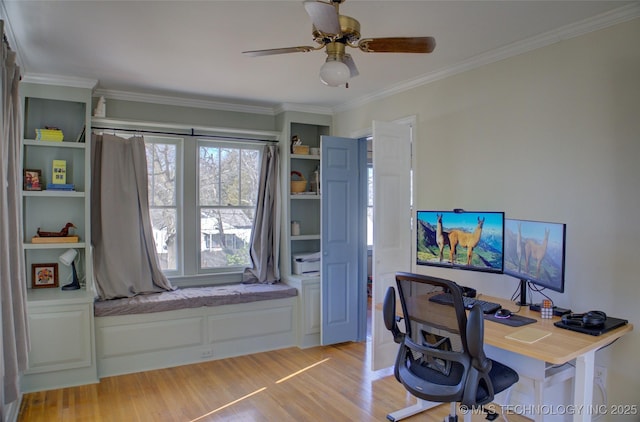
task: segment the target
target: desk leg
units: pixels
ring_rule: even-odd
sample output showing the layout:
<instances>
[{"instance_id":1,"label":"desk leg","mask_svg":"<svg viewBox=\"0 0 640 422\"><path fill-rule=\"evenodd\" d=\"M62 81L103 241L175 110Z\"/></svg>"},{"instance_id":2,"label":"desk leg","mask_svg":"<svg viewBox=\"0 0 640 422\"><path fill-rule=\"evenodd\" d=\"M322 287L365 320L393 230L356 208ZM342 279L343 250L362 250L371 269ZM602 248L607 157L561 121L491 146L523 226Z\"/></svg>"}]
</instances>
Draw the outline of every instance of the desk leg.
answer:
<instances>
[{"instance_id":1,"label":"desk leg","mask_svg":"<svg viewBox=\"0 0 640 422\"><path fill-rule=\"evenodd\" d=\"M539 380L533 379L534 393L534 401L535 405L541 405L545 402L543 401L544 389L544 380ZM544 416L541 412L537 412L534 416L534 422L544 422Z\"/></svg>"},{"instance_id":2,"label":"desk leg","mask_svg":"<svg viewBox=\"0 0 640 422\"><path fill-rule=\"evenodd\" d=\"M388 420L393 422L401 420L422 412L442 404L443 403L432 402L420 399L417 399L417 403L413 405L396 411L388 414L387 417Z\"/></svg>"},{"instance_id":3,"label":"desk leg","mask_svg":"<svg viewBox=\"0 0 640 422\"><path fill-rule=\"evenodd\" d=\"M574 403L578 409L582 406L582 411L574 413L573 422L591 422L594 375L595 361L595 350L592 350L576 358L574 386Z\"/></svg>"}]
</instances>

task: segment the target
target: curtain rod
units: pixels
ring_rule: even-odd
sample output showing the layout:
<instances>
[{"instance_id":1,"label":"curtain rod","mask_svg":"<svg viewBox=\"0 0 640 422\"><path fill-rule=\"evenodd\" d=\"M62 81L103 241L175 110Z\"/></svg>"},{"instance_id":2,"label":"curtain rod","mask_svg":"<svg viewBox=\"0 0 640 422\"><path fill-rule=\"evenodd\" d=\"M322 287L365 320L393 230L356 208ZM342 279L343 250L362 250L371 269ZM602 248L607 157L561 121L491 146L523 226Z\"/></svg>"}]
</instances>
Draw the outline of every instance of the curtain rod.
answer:
<instances>
[{"instance_id":1,"label":"curtain rod","mask_svg":"<svg viewBox=\"0 0 640 422\"><path fill-rule=\"evenodd\" d=\"M185 132L190 134L186 136L215 136L213 135L227 136L231 138L241 139L272 140L276 141L280 138L281 132L260 130L202 126L186 124L132 120L112 118L104 118L92 117L92 126L105 126L117 129L126 129L156 131L172 133L177 133L180 135L186 135Z\"/></svg>"},{"instance_id":2,"label":"curtain rod","mask_svg":"<svg viewBox=\"0 0 640 422\"><path fill-rule=\"evenodd\" d=\"M160 135L185 136L213 138L234 141L250 141L254 142L277 143L277 140L272 140L256 138L231 136L223 135L201 134L195 132L195 129L191 128L189 133L179 132L159 131L144 129L130 129L110 127L92 126L91 129L116 132L118 131L123 132L144 133Z\"/></svg>"}]
</instances>

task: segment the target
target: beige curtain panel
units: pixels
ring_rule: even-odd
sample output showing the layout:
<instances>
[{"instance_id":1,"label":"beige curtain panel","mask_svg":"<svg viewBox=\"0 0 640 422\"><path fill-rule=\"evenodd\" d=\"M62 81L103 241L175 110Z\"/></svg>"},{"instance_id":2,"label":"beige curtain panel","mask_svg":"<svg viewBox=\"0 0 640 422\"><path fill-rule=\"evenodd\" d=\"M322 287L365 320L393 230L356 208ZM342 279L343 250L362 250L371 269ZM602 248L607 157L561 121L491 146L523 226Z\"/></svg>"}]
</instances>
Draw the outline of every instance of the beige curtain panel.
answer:
<instances>
[{"instance_id":1,"label":"beige curtain panel","mask_svg":"<svg viewBox=\"0 0 640 422\"><path fill-rule=\"evenodd\" d=\"M252 231L250 245L250 255L252 267L244 270L243 283L275 283L280 281L279 261L281 214L280 184L279 173L280 159L278 146L270 145L263 148L260 178L260 186L255 213L255 219Z\"/></svg>"},{"instance_id":2,"label":"beige curtain panel","mask_svg":"<svg viewBox=\"0 0 640 422\"><path fill-rule=\"evenodd\" d=\"M91 225L92 243L94 247L94 270L96 286L100 300L134 296L141 294L173 290L171 283L161 271L156 252L149 212L147 166L144 141L142 137L134 137L127 139L108 134L98 135L93 134L92 139L92 172Z\"/></svg>"},{"instance_id":3,"label":"beige curtain panel","mask_svg":"<svg viewBox=\"0 0 640 422\"><path fill-rule=\"evenodd\" d=\"M0 419L4 421L7 417L7 406L18 399L20 393L19 374L27 369L28 339L26 311L26 278L20 218L20 211L22 180L20 161L21 123L20 100L18 92L18 86L20 78L20 70L16 63L16 53L11 51L6 41L0 41L0 52L1 56L0 69L2 82L0 95L2 111L0 115L0 223L0 334L2 345L0 352L0 374L2 378L0 385ZM0 34L4 35L4 21L0 21Z\"/></svg>"}]
</instances>

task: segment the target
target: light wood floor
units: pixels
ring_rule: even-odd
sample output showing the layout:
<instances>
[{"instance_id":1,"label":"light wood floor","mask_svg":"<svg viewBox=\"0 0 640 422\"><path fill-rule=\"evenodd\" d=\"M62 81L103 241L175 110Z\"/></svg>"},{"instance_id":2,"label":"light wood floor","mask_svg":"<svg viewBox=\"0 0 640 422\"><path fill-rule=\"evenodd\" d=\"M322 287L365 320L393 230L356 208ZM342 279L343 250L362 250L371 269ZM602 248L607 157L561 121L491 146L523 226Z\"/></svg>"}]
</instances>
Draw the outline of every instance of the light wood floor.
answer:
<instances>
[{"instance_id":1,"label":"light wood floor","mask_svg":"<svg viewBox=\"0 0 640 422\"><path fill-rule=\"evenodd\" d=\"M26 394L23 399L18 422L86 421L167 422L230 421L385 421L388 413L416 402L395 379L390 368L375 372L369 370L369 341L305 349L292 348L240 357L127 375L104 378L97 384ZM404 420L431 422L442 421L449 409L448 404ZM510 415L509 421L525 421L529 419ZM485 420L481 415L476 415L474 421Z\"/></svg>"}]
</instances>

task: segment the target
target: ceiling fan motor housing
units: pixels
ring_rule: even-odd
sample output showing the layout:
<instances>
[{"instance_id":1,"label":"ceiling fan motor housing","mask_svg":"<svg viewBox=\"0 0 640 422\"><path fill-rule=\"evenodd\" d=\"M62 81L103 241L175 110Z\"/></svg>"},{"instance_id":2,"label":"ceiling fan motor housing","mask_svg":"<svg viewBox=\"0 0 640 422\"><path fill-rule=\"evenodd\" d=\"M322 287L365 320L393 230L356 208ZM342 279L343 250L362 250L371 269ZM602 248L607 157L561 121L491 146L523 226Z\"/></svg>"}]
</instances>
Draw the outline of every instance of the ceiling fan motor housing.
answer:
<instances>
[{"instance_id":1,"label":"ceiling fan motor housing","mask_svg":"<svg viewBox=\"0 0 640 422\"><path fill-rule=\"evenodd\" d=\"M339 15L340 30L341 34L325 34L317 30L314 25L312 29L312 33L314 41L320 44L325 44L332 41L336 41L344 43L348 43L354 46L356 45L361 36L360 29L360 23L354 18L344 15Z\"/></svg>"},{"instance_id":2,"label":"ceiling fan motor housing","mask_svg":"<svg viewBox=\"0 0 640 422\"><path fill-rule=\"evenodd\" d=\"M326 52L329 60L341 60L345 55L345 44L337 41L326 44Z\"/></svg>"}]
</instances>

